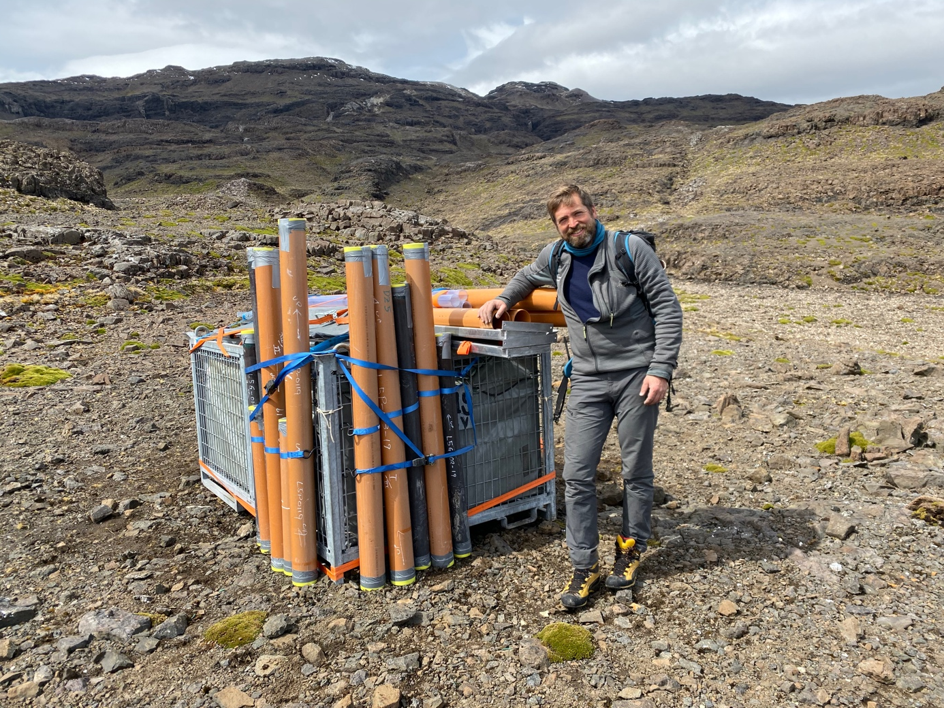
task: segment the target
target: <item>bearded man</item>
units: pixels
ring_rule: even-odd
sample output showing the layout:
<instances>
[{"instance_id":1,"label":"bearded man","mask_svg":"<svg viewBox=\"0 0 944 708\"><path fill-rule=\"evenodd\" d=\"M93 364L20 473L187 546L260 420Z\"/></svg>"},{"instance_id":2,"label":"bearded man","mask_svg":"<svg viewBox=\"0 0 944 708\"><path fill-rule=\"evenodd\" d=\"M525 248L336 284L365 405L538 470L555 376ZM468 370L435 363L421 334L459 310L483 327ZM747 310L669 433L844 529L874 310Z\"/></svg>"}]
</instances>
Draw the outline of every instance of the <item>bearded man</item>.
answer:
<instances>
[{"instance_id":1,"label":"bearded man","mask_svg":"<svg viewBox=\"0 0 944 708\"><path fill-rule=\"evenodd\" d=\"M662 266L652 247L637 235L630 235L626 243L638 283L631 283L617 261L618 245L616 234L605 229L598 219L592 197L575 184L559 188L548 200L547 211L563 241L547 245L533 262L518 272L498 298L484 303L478 314L483 323L490 323L541 286L555 287L573 351L571 393L567 408L564 461L566 536L573 573L559 600L566 609L584 607L601 582L595 478L603 446L615 417L621 454L624 495L621 533L616 539L616 562L604 585L614 591L633 587L638 575L641 555L650 539L653 498L653 444L659 408L668 391L677 362L682 336L682 309Z\"/></svg>"}]
</instances>

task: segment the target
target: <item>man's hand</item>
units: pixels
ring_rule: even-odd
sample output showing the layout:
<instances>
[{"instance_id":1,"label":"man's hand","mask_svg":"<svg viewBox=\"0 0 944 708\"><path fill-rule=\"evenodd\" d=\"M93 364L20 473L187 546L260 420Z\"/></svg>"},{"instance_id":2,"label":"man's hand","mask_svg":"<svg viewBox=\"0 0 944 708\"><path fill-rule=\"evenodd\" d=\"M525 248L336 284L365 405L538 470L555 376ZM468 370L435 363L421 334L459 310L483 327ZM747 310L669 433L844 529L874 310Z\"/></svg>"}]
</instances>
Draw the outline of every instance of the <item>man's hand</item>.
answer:
<instances>
[{"instance_id":1,"label":"man's hand","mask_svg":"<svg viewBox=\"0 0 944 708\"><path fill-rule=\"evenodd\" d=\"M640 392L640 396L645 396L644 405L658 405L664 399L669 387L669 382L663 378L651 375L647 375L644 379Z\"/></svg>"},{"instance_id":2,"label":"man's hand","mask_svg":"<svg viewBox=\"0 0 944 708\"><path fill-rule=\"evenodd\" d=\"M491 326L492 322L495 318L501 318L508 309L506 303L498 299L494 299L486 302L482 305L478 311L478 316L484 325Z\"/></svg>"}]
</instances>

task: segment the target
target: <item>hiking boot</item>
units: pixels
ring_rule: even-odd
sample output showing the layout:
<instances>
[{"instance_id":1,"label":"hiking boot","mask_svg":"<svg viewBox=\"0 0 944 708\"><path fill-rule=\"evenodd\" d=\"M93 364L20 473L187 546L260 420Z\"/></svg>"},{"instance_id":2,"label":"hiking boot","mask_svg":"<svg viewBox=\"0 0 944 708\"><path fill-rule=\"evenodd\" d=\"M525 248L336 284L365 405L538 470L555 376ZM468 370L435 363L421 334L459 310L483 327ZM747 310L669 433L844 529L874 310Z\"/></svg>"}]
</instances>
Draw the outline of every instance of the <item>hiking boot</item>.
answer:
<instances>
[{"instance_id":1,"label":"hiking boot","mask_svg":"<svg viewBox=\"0 0 944 708\"><path fill-rule=\"evenodd\" d=\"M574 569L572 577L568 585L563 589L563 593L560 597L561 604L568 609L576 609L586 605L590 594L598 589L600 582L599 563L595 563L591 568Z\"/></svg>"},{"instance_id":2,"label":"hiking boot","mask_svg":"<svg viewBox=\"0 0 944 708\"><path fill-rule=\"evenodd\" d=\"M617 536L616 545L616 558L613 573L606 578L605 586L612 590L621 590L630 588L634 586L638 574L641 552L646 546L638 547L634 539L626 539L621 536Z\"/></svg>"}]
</instances>

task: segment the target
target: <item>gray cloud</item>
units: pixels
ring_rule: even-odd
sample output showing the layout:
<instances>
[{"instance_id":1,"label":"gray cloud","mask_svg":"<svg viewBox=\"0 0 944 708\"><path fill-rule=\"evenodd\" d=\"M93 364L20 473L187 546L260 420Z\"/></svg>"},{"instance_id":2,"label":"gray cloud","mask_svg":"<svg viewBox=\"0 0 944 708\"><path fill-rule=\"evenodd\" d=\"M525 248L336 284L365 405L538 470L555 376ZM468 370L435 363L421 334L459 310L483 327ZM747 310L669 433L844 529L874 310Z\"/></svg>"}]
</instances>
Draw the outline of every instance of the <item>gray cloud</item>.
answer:
<instances>
[{"instance_id":1,"label":"gray cloud","mask_svg":"<svg viewBox=\"0 0 944 708\"><path fill-rule=\"evenodd\" d=\"M463 3L440 0L350 0L345 3L314 3L291 0L233 0L222 4L186 0L49 0L5 8L0 53L0 82L57 78L84 73L125 76L174 63L193 69L245 60L327 55L386 74L418 80L446 81L483 94L507 80L552 81L611 100L710 93L738 93L771 100L808 103L841 96L872 92L892 97L930 93L944 85L944 0L666 0L662 2L582 0L577 2L509 0Z\"/></svg>"}]
</instances>

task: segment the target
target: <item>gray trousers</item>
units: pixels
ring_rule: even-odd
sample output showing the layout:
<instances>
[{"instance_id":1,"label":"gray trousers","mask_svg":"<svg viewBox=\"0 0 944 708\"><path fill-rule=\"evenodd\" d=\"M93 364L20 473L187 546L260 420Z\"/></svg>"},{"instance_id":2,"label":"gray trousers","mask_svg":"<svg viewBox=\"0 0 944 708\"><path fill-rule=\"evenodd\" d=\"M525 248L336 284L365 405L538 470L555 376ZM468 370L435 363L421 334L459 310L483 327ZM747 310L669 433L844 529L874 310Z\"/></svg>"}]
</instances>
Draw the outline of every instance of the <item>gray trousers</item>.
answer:
<instances>
[{"instance_id":1,"label":"gray trousers","mask_svg":"<svg viewBox=\"0 0 944 708\"><path fill-rule=\"evenodd\" d=\"M589 568L598 561L599 538L597 520L596 473L605 441L615 416L622 460L622 475L624 482L624 499L622 536L633 539L644 548L650 536L653 499L653 440L658 417L659 405L643 405L644 398L638 394L648 369L642 368L620 372L587 376L574 375L567 407L563 479L565 483L566 533L571 562L575 568Z\"/></svg>"}]
</instances>

